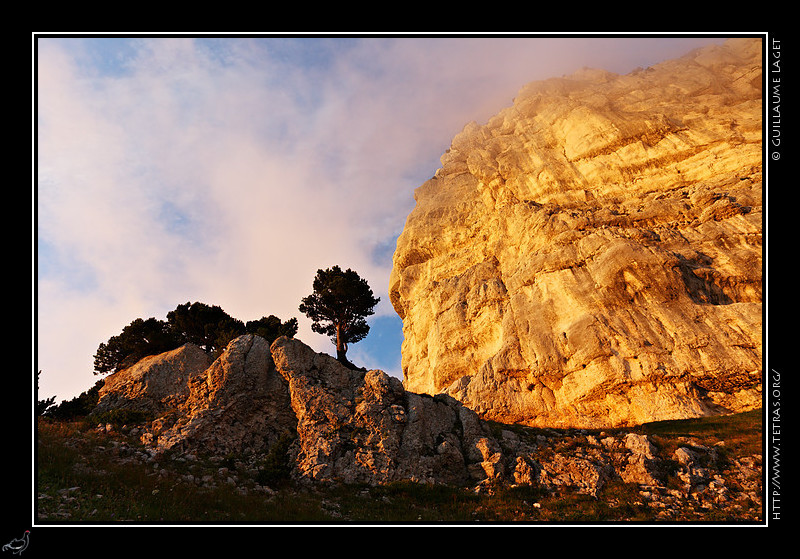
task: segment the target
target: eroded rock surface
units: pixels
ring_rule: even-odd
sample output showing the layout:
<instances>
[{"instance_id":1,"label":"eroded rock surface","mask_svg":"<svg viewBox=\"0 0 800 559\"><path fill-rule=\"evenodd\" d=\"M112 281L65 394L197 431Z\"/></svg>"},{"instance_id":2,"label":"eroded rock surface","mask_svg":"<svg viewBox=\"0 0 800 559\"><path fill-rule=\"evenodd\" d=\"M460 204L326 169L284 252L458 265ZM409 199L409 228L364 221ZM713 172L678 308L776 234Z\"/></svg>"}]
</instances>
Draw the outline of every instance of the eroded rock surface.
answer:
<instances>
[{"instance_id":1,"label":"eroded rock surface","mask_svg":"<svg viewBox=\"0 0 800 559\"><path fill-rule=\"evenodd\" d=\"M497 479L504 471L499 444L476 414L451 397L422 395L405 391L400 380L379 370L365 371L345 367L331 356L315 352L299 340L282 337L271 345L259 336L249 334L234 339L213 363L189 376L183 374L182 362L172 352L143 360L137 372L158 363L159 376L185 397L179 400L170 395L158 402L150 392L146 399L152 410L160 410L145 428L140 440L155 454L171 453L214 456L266 457L279 441L293 440L287 459L296 480L375 484L401 480L462 485L476 484ZM126 402L114 392L123 385L117 382L105 389L104 410Z\"/></svg>"},{"instance_id":2,"label":"eroded rock surface","mask_svg":"<svg viewBox=\"0 0 800 559\"><path fill-rule=\"evenodd\" d=\"M222 354L200 375L193 377L189 385L190 394L185 403L153 422L148 434L150 443L161 451L177 448L184 450L191 449L223 456L227 454L247 454L267 452L282 437L292 433L296 424L296 419L290 408L288 391L284 379L277 373L267 341L259 336L248 334L232 340Z\"/></svg>"},{"instance_id":3,"label":"eroded rock surface","mask_svg":"<svg viewBox=\"0 0 800 559\"><path fill-rule=\"evenodd\" d=\"M193 344L187 344L179 348L159 355L146 357L134 365L106 377L99 391L98 412L114 409L124 409L154 414L160 414L169 409L181 405L189 396L189 384L194 377L201 374L210 366L212 359L200 348Z\"/></svg>"},{"instance_id":4,"label":"eroded rock surface","mask_svg":"<svg viewBox=\"0 0 800 559\"><path fill-rule=\"evenodd\" d=\"M99 425L98 429L111 436L118 430L142 443L114 447L119 459L146 462L162 477L172 469L180 470L179 481L209 488L221 484L236 486L240 491L273 494L261 475L269 454L282 459L290 477L301 484L349 483L375 485L399 481L444 484L490 492L504 485L532 486L554 496L578 493L611 500L609 506L630 506L613 500L621 485L636 487L639 504L658 510L661 518L683 518L693 510L706 511L713 509L748 515L762 505L761 456L726 449L723 441L702 444L688 436L669 441L626 430L601 431L544 429L488 423L451 396L418 394L405 390L400 381L378 370L366 371L344 367L333 357L318 353L296 339L280 338L271 345L258 336L246 335L232 341L220 357L203 372L186 379L181 361L171 351L141 364L159 363L162 380L183 378L189 395L173 408L148 397L163 413L142 426ZM107 404L128 405L129 400L113 398L113 387L106 387Z\"/></svg>"},{"instance_id":5,"label":"eroded rock surface","mask_svg":"<svg viewBox=\"0 0 800 559\"><path fill-rule=\"evenodd\" d=\"M295 469L299 477L317 481L339 481L347 483L382 483L400 480L459 484L476 483L496 476L493 459L499 459L499 447L474 413L450 397L442 396L433 397L406 392L399 380L379 370L359 371L344 367L333 357L315 352L298 340L281 338L272 344L272 352L278 371L287 381L293 409L297 418L297 443L295 449Z\"/></svg>"},{"instance_id":6,"label":"eroded rock surface","mask_svg":"<svg viewBox=\"0 0 800 559\"><path fill-rule=\"evenodd\" d=\"M602 427L748 410L761 406L762 352L762 40L736 39L625 76L592 70L525 86L512 105L481 126L472 122L455 138L436 175L415 191L416 204L398 241L390 285L390 299L404 323L403 366L405 389L418 393L448 393L485 418L537 426Z\"/></svg>"}]
</instances>

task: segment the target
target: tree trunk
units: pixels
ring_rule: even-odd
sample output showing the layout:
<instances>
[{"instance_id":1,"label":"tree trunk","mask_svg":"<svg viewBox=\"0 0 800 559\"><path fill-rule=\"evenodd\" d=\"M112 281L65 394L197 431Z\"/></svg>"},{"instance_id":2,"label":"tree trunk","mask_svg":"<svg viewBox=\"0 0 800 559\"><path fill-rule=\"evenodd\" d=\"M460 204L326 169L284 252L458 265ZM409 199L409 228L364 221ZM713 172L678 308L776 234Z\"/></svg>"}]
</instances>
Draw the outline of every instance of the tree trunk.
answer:
<instances>
[{"instance_id":1,"label":"tree trunk","mask_svg":"<svg viewBox=\"0 0 800 559\"><path fill-rule=\"evenodd\" d=\"M351 366L350 362L346 359L347 345L343 339L342 327L341 324L336 324L336 340L337 360L347 366Z\"/></svg>"}]
</instances>

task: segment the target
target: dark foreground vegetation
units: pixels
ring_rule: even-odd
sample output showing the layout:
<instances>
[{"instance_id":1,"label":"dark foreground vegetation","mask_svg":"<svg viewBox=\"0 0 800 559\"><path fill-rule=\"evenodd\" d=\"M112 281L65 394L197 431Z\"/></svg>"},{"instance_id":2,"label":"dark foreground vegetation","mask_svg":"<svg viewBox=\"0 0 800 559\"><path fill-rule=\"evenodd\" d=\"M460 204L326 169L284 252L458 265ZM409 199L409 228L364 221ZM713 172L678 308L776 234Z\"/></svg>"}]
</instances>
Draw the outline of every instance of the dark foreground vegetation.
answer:
<instances>
[{"instance_id":1,"label":"dark foreground vegetation","mask_svg":"<svg viewBox=\"0 0 800 559\"><path fill-rule=\"evenodd\" d=\"M37 422L36 475L36 514L38 524L238 524L281 525L288 524L519 523L647 523L664 521L659 509L643 497L642 487L617 480L608 483L596 498L567 490L551 492L536 486L498 487L492 491L477 493L473 489L405 483L375 486L300 487L292 483L282 462L268 457L260 463L245 465L234 456L214 459L174 460L150 457L135 441L135 427L126 424L136 418L88 418L66 421L43 417ZM663 456L671 453L688 438L695 444L720 447L719 460L762 453L761 411L731 416L655 423L636 427L635 432L647 435ZM759 503L753 502L734 511L710 509L689 505L671 516L670 522L723 522L759 521L763 516ZM561 436L572 444L581 440L566 431L547 430L550 436ZM536 435L537 430L511 426L519 432ZM98 429L98 419L113 421Z\"/></svg>"}]
</instances>

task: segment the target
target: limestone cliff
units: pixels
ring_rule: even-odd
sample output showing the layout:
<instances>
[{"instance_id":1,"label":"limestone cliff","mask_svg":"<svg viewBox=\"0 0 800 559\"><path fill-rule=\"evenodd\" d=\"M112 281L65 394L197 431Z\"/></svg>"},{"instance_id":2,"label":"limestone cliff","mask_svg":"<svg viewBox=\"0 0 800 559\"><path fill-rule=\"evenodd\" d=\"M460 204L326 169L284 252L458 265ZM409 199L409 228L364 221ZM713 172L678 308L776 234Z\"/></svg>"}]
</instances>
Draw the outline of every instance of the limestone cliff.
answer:
<instances>
[{"instance_id":1,"label":"limestone cliff","mask_svg":"<svg viewBox=\"0 0 800 559\"><path fill-rule=\"evenodd\" d=\"M524 86L513 103L482 126L471 122L454 139L434 177L415 190L416 204L396 245L389 297L404 323L403 364L405 388L413 392L451 395L486 418L543 426L614 426L751 409L761 405L762 330L762 40L734 39L625 76L593 69Z\"/></svg>"}]
</instances>

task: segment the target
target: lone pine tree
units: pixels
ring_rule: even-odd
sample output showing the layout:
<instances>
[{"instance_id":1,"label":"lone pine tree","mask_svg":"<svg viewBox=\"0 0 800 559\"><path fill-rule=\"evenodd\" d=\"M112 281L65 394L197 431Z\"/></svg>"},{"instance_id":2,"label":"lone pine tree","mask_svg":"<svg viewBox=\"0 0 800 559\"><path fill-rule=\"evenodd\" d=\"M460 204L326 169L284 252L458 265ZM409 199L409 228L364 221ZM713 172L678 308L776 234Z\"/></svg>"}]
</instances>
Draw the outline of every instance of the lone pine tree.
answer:
<instances>
[{"instance_id":1,"label":"lone pine tree","mask_svg":"<svg viewBox=\"0 0 800 559\"><path fill-rule=\"evenodd\" d=\"M362 340L368 333L370 328L364 317L374 314L374 308L381 299L374 297L368 283L355 272L349 269L344 272L338 265L325 270L319 269L313 283L313 293L302 299L299 309L313 321L312 331L329 336L336 347L338 360L348 366L353 366L346 358L348 345Z\"/></svg>"}]
</instances>

